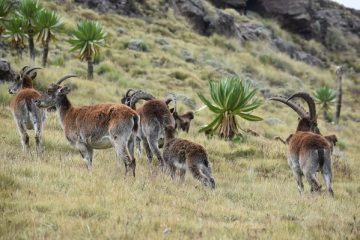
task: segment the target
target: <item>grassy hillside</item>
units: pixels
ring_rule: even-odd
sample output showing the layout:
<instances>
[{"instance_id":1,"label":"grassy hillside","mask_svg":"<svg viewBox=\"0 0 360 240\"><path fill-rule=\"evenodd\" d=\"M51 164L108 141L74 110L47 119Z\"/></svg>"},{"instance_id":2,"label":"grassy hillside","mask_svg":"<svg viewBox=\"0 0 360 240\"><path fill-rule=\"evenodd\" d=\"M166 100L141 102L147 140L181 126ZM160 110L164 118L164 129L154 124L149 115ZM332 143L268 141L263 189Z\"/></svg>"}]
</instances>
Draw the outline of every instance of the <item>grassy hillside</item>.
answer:
<instances>
[{"instance_id":1,"label":"grassy hillside","mask_svg":"<svg viewBox=\"0 0 360 240\"><path fill-rule=\"evenodd\" d=\"M360 164L357 157L360 138L358 134L360 114L358 106L358 78L354 74L344 77L344 102L341 123L338 127L319 119L320 129L325 134L337 134L339 142L333 164L335 199L326 194L312 195L306 182L304 196L298 194L295 181L286 161L286 147L271 139L277 135L284 137L295 130L298 118L292 110L280 104L266 101L259 92L258 97L263 99L264 103L256 113L265 119L277 118L282 121L276 125L270 125L265 121L252 124L239 119L242 128L250 128L260 133L261 137L246 136L241 140L230 142L216 138L208 139L197 131L200 126L210 122L212 114L206 109L197 113L189 134L179 133L180 137L193 140L204 145L209 155L217 188L213 191L206 190L187 174L186 183L182 184L159 172L155 161L154 166L149 167L144 153L137 161L136 178L124 177L124 165L117 160L113 149L95 151L93 171L87 171L79 153L68 144L61 129L57 114L49 113L44 135L45 152L42 157L36 157L33 132L31 136L32 157L21 152L20 138L8 106L12 96L7 93L7 85L0 85L0 239L240 239L244 238L309 239L329 238L336 239L360 239ZM334 68L321 69L295 61L273 49L266 41L242 43L216 35L208 38L196 35L182 17L175 17L170 10L166 18L138 19L109 14L100 14L73 4L67 0L61 7L53 1L42 1L46 7L57 10L65 19L67 34L79 19L87 18L99 21L109 34L108 48L104 49L95 66L95 77L93 81L86 80L86 64L79 61L73 53L69 53L68 36L64 33L50 49L50 66L40 71L35 84L42 90L54 80L68 73L77 73L81 78L69 80L74 91L68 95L74 105L85 105L103 102L119 102L122 95L128 88L142 88L160 97L171 91L191 97L201 106L196 92L208 93L207 82L211 79L218 79L227 74L234 73L250 78L255 86L261 90L269 89L272 94L286 94L300 90L311 91L324 84L335 87ZM275 22L250 14L249 18L237 15L238 21L252 21L268 25L284 38L292 41L297 37L281 30ZM9 51L2 51L0 55L10 61L16 70L29 62L26 55L20 63ZM126 49L128 42L134 39L142 39L148 51L140 52ZM192 55L194 61L186 62L183 55ZM303 42L309 46L322 47L314 42ZM180 112L188 110L184 105L180 105ZM165 41L169 44L158 44Z\"/></svg>"}]
</instances>

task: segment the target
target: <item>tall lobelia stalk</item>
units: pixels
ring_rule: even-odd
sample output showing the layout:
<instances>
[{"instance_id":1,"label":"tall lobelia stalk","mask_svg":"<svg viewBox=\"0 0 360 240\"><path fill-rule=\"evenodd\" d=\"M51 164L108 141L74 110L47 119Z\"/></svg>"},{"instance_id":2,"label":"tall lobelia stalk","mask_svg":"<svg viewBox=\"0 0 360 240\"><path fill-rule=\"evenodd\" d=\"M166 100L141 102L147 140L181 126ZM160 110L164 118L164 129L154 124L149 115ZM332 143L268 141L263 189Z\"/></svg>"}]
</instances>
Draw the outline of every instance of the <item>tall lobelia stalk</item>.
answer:
<instances>
[{"instance_id":1,"label":"tall lobelia stalk","mask_svg":"<svg viewBox=\"0 0 360 240\"><path fill-rule=\"evenodd\" d=\"M48 54L49 50L49 44L51 40L56 40L55 35L55 33L60 31L62 29L63 23L61 19L55 12L47 10L41 10L37 16L36 25L37 30L39 33L37 41L41 40L43 47L42 66L46 68Z\"/></svg>"},{"instance_id":2,"label":"tall lobelia stalk","mask_svg":"<svg viewBox=\"0 0 360 240\"><path fill-rule=\"evenodd\" d=\"M42 8L38 2L39 1L33 0L22 0L20 3L19 10L18 8L17 14L23 18L26 22L25 31L27 35L28 39L28 43L30 59L33 61L35 60L35 54L36 56L35 50L34 37L36 33L36 27L35 29L36 20L37 16L42 9Z\"/></svg>"},{"instance_id":3,"label":"tall lobelia stalk","mask_svg":"<svg viewBox=\"0 0 360 240\"><path fill-rule=\"evenodd\" d=\"M22 59L22 51L24 47L25 32L24 31L25 24L26 24L23 18L15 15L7 21L5 23L5 31L3 36L8 39L10 40L11 46L15 49L17 54L18 60Z\"/></svg>"},{"instance_id":4,"label":"tall lobelia stalk","mask_svg":"<svg viewBox=\"0 0 360 240\"><path fill-rule=\"evenodd\" d=\"M341 110L342 104L342 80L345 70L344 66L338 66L336 69L337 91L336 89L336 105L335 122L337 124L339 124Z\"/></svg>"},{"instance_id":5,"label":"tall lobelia stalk","mask_svg":"<svg viewBox=\"0 0 360 240\"><path fill-rule=\"evenodd\" d=\"M69 41L72 47L71 51L79 51L79 56L82 61L87 61L88 67L87 75L87 79L93 79L93 65L95 56L99 55L100 48L105 46L105 41L107 35L103 28L98 22L85 20L79 23L73 33L72 37Z\"/></svg>"}]
</instances>

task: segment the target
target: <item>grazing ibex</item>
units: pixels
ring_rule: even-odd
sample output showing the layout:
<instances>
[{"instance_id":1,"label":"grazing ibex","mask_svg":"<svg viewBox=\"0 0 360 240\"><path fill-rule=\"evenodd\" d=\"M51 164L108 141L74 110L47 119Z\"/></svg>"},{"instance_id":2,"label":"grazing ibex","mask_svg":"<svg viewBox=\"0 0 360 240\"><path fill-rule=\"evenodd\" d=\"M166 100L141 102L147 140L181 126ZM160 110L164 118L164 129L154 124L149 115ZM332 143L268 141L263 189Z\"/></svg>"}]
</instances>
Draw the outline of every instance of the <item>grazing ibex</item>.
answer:
<instances>
[{"instance_id":1,"label":"grazing ibex","mask_svg":"<svg viewBox=\"0 0 360 240\"><path fill-rule=\"evenodd\" d=\"M293 94L290 98L278 97L271 97L270 100L278 101L284 103L298 113L300 119L297 128L296 132L287 139L288 145L288 163L292 170L298 185L298 189L301 194L304 190L304 186L302 180L302 176L305 176L311 187L311 191L319 191L321 187L316 178L316 173L319 169L323 176L328 192L332 195L334 195L331 184L332 184L331 152L331 147L327 139L322 136L317 125L316 107L314 101L310 95L303 92ZM309 109L309 114L302 108L291 100L296 97L299 97L303 99L307 102Z\"/></svg>"},{"instance_id":2,"label":"grazing ibex","mask_svg":"<svg viewBox=\"0 0 360 240\"><path fill-rule=\"evenodd\" d=\"M175 134L176 130L173 126L165 126L165 142L163 156L164 160L170 171L172 177L174 180L176 173L177 168L180 172L180 177L183 182L185 178L186 168L190 171L194 178L198 180L206 186L211 188L215 188L215 182L211 174L211 168L206 151L203 146L184 139L175 138Z\"/></svg>"},{"instance_id":3,"label":"grazing ibex","mask_svg":"<svg viewBox=\"0 0 360 240\"><path fill-rule=\"evenodd\" d=\"M45 111L39 108L35 105L34 101L39 98L41 94L36 90L33 87L32 81L36 78L37 74L34 70L38 69L40 68L32 68L25 66L16 77L14 84L9 87L9 94L16 94L12 100L10 104L11 110L18 129L21 136L21 140L22 146L24 151L27 151L29 147L29 136L27 130L35 129L35 136L36 148L37 154L41 154L43 150L41 136L43 125L45 121L46 115Z\"/></svg>"},{"instance_id":4,"label":"grazing ibex","mask_svg":"<svg viewBox=\"0 0 360 240\"><path fill-rule=\"evenodd\" d=\"M60 120L67 139L71 144L77 148L87 164L88 169L92 168L93 149L104 149L114 147L118 158L123 160L125 167L126 176L130 170L135 177L136 162L133 153L133 132L137 130L139 118L136 112L127 106L122 104L110 103L99 104L90 106L74 107L70 102L67 95L70 91L69 87L59 85L65 80L72 77L77 77L74 75L68 75L63 77L48 87L47 93L42 95L36 102L37 106L44 108L55 106L59 113Z\"/></svg>"},{"instance_id":5,"label":"grazing ibex","mask_svg":"<svg viewBox=\"0 0 360 240\"><path fill-rule=\"evenodd\" d=\"M138 136L141 140L145 149L149 163L152 163L153 154L155 154L159 161L161 169L164 165L164 162L161 153L159 149L158 143L160 139L164 134L165 126L169 125L174 126L175 124L174 120L167 105L171 101L175 101L170 95L163 100L159 100L150 94L140 90L135 91L133 90L129 90L121 101L129 106L134 110L136 103L140 100L148 100L136 110L140 117L140 127L138 132Z\"/></svg>"}]
</instances>

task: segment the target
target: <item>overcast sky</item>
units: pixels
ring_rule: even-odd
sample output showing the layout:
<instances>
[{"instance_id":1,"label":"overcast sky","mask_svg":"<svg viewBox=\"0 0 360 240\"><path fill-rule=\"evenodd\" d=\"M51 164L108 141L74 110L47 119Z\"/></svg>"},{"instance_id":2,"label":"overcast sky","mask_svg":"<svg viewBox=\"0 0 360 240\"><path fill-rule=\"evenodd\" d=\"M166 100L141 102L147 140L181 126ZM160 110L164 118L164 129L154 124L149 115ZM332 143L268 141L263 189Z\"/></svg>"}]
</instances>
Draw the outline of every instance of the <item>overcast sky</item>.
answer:
<instances>
[{"instance_id":1,"label":"overcast sky","mask_svg":"<svg viewBox=\"0 0 360 240\"><path fill-rule=\"evenodd\" d=\"M360 0L332 0L334 1L342 4L347 7L353 8L359 10L360 10Z\"/></svg>"}]
</instances>

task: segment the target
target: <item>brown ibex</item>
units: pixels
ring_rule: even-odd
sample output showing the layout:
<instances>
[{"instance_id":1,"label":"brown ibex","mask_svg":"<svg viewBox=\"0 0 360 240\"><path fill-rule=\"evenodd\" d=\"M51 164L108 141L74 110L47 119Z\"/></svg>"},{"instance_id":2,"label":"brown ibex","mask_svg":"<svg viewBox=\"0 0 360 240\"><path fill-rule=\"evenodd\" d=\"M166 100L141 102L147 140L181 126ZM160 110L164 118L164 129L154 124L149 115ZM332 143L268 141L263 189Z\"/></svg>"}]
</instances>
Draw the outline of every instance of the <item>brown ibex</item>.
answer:
<instances>
[{"instance_id":1,"label":"brown ibex","mask_svg":"<svg viewBox=\"0 0 360 240\"><path fill-rule=\"evenodd\" d=\"M114 147L118 158L123 160L125 167L126 176L130 170L135 177L136 163L133 152L133 147L134 141L133 136L133 132L137 131L139 117L137 113L126 105L114 103L107 103L94 105L90 106L74 107L69 100L67 95L70 91L69 87L59 85L65 80L71 77L77 77L74 75L68 75L63 77L48 87L47 93L42 95L36 102L37 106L44 108L55 106L59 113L61 123L67 139L71 144L77 148L87 164L88 169L92 168L93 149L104 149Z\"/></svg>"},{"instance_id":2,"label":"brown ibex","mask_svg":"<svg viewBox=\"0 0 360 240\"><path fill-rule=\"evenodd\" d=\"M327 135L323 137L328 141L328 142L330 145L331 152L333 152L334 146L335 148L337 141L338 143L338 140L336 136L337 135ZM293 134L291 134L284 140L279 136L274 137L274 140L277 140L281 142L286 145L287 144L289 143L291 138L292 138Z\"/></svg>"},{"instance_id":3,"label":"brown ibex","mask_svg":"<svg viewBox=\"0 0 360 240\"><path fill-rule=\"evenodd\" d=\"M9 94L16 94L10 103L10 107L15 121L18 129L21 136L21 140L22 146L24 151L27 151L29 147L29 136L27 130L35 129L35 136L36 148L37 154L41 154L43 151L41 135L46 116L45 111L39 108L35 105L34 101L39 98L41 94L35 89L33 87L32 81L36 78L37 74L34 70L41 68L32 68L25 66L16 77L15 81L16 82L9 87Z\"/></svg>"},{"instance_id":4,"label":"brown ibex","mask_svg":"<svg viewBox=\"0 0 360 240\"><path fill-rule=\"evenodd\" d=\"M194 178L198 180L206 186L211 188L215 188L215 182L211 174L211 168L206 151L202 145L184 139L176 138L175 135L176 129L172 126L165 126L165 142L163 155L164 161L169 169L172 177L175 180L176 170L180 170L180 177L183 182L185 179L186 168L190 171Z\"/></svg>"},{"instance_id":5,"label":"brown ibex","mask_svg":"<svg viewBox=\"0 0 360 240\"><path fill-rule=\"evenodd\" d=\"M158 143L160 139L164 134L165 126L169 125L174 126L175 122L168 108L167 104L171 101L175 101L170 95L163 100L159 100L150 94L140 90L135 91L130 89L122 99L122 103L126 104L134 110L136 103L140 100L148 100L136 110L140 117L140 127L138 132L138 136L141 140L145 149L149 163L152 163L153 154L155 154L159 161L161 169L164 165L164 162L161 153L159 149Z\"/></svg>"},{"instance_id":6,"label":"brown ibex","mask_svg":"<svg viewBox=\"0 0 360 240\"><path fill-rule=\"evenodd\" d=\"M187 133L189 132L191 122L194 118L194 113L191 111L186 112L185 114L179 115L177 111L175 111L175 108L171 108L170 111L172 114L174 118L175 122L175 129L177 129L178 128Z\"/></svg>"},{"instance_id":7,"label":"brown ibex","mask_svg":"<svg viewBox=\"0 0 360 240\"><path fill-rule=\"evenodd\" d=\"M300 117L296 132L287 139L288 145L288 163L292 170L298 185L298 189L301 194L304 190L304 186L302 180L302 176L305 176L311 187L311 191L319 191L321 187L316 178L316 173L319 169L323 176L328 192L332 195L334 194L332 188L331 148L329 143L320 133L317 123L316 109L315 102L309 94L302 92L293 94L290 98L278 97L271 97L270 100L278 101L284 103L298 113L299 117ZM309 113L308 113L298 105L290 100L296 97L299 97L303 99L307 102L309 109Z\"/></svg>"}]
</instances>

